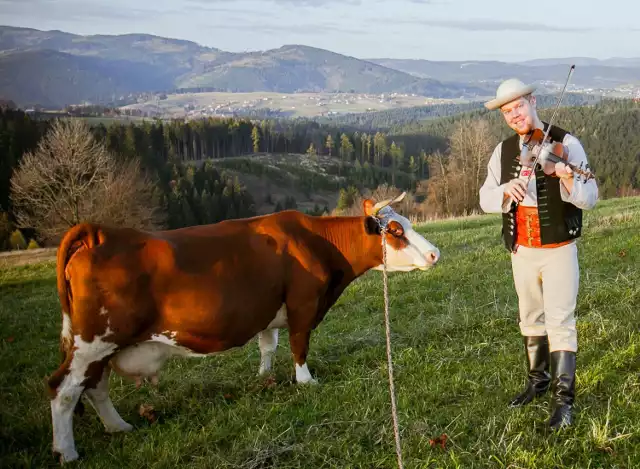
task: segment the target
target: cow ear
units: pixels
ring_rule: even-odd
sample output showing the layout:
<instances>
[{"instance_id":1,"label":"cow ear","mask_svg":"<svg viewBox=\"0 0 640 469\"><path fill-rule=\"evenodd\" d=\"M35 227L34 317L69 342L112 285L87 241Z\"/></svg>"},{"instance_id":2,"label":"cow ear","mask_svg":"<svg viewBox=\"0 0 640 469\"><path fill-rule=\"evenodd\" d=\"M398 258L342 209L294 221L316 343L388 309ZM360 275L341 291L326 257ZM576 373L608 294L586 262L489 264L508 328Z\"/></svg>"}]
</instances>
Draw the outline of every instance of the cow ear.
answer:
<instances>
[{"instance_id":1,"label":"cow ear","mask_svg":"<svg viewBox=\"0 0 640 469\"><path fill-rule=\"evenodd\" d=\"M365 230L368 235L377 235L381 232L379 223L378 222L374 217L368 216L365 219Z\"/></svg>"},{"instance_id":2,"label":"cow ear","mask_svg":"<svg viewBox=\"0 0 640 469\"><path fill-rule=\"evenodd\" d=\"M375 202L374 204L373 200L366 198L363 202L363 211L366 217L367 216L374 216L374 208Z\"/></svg>"}]
</instances>

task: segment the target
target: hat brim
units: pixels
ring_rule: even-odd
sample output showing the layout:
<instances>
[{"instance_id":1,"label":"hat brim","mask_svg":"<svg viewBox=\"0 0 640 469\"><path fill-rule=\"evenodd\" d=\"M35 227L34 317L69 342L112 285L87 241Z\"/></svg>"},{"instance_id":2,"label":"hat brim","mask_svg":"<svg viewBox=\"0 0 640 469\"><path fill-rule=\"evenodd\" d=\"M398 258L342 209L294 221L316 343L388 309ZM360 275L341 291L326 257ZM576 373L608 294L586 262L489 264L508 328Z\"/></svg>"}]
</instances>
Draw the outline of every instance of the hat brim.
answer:
<instances>
[{"instance_id":1,"label":"hat brim","mask_svg":"<svg viewBox=\"0 0 640 469\"><path fill-rule=\"evenodd\" d=\"M523 88L512 92L499 98L496 98L485 103L485 107L490 110L494 110L499 108L505 104L510 102L518 98L526 95L533 92L537 88L532 85L528 85Z\"/></svg>"}]
</instances>

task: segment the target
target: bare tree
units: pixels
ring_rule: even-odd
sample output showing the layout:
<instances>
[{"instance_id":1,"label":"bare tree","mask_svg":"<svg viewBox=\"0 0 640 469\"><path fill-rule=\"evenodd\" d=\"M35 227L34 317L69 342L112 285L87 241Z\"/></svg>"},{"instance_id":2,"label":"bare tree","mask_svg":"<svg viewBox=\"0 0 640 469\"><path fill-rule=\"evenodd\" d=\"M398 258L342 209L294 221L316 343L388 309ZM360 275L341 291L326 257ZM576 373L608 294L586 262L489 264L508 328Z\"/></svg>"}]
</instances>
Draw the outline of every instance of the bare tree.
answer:
<instances>
[{"instance_id":1,"label":"bare tree","mask_svg":"<svg viewBox=\"0 0 640 469\"><path fill-rule=\"evenodd\" d=\"M490 134L488 122L484 119L474 120L467 118L459 123L454 132L451 139L451 162L455 163L459 179L462 198L459 209L466 212L476 209L479 203L479 191L486 172L486 165L493 149L493 138Z\"/></svg>"},{"instance_id":2,"label":"bare tree","mask_svg":"<svg viewBox=\"0 0 640 469\"><path fill-rule=\"evenodd\" d=\"M35 151L26 153L23 157L11 180L11 194L18 226L35 228L45 240L52 240L58 237L68 228L78 223L88 221L151 229L161 226L163 219L155 184L144 175L136 162L121 163L109 152L104 144L95 140L86 123L79 119L55 120Z\"/></svg>"},{"instance_id":3,"label":"bare tree","mask_svg":"<svg viewBox=\"0 0 640 469\"><path fill-rule=\"evenodd\" d=\"M436 152L428 158L430 170L430 176L428 180L427 201L431 206L429 211L449 215L462 215L471 213L479 207L479 190L486 174L486 166L493 150L494 136L489 133L488 123L484 119L478 120L465 119L456 126L451 138L451 145L447 155Z\"/></svg>"}]
</instances>

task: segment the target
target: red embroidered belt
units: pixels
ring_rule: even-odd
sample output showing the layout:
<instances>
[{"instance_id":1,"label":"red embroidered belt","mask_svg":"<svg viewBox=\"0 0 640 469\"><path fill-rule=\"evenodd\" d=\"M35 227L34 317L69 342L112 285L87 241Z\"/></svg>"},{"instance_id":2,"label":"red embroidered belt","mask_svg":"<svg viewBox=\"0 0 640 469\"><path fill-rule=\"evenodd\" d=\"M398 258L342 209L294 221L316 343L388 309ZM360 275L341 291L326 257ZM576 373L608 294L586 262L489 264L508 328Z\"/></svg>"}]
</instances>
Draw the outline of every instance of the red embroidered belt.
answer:
<instances>
[{"instance_id":1,"label":"red embroidered belt","mask_svg":"<svg viewBox=\"0 0 640 469\"><path fill-rule=\"evenodd\" d=\"M562 242L542 245L540 230L540 226L537 207L529 207L518 205L516 212L516 223L517 229L516 244L527 247L541 248L550 248L562 246L571 243L573 240L569 240Z\"/></svg>"}]
</instances>

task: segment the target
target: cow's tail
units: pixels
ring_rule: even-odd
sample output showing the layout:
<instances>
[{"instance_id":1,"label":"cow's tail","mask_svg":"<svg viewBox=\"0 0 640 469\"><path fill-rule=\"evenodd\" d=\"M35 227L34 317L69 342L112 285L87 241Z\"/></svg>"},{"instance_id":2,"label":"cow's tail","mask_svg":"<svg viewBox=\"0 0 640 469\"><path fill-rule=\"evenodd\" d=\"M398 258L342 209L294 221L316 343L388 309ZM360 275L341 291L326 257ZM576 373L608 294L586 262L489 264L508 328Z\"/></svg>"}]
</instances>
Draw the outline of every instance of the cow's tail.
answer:
<instances>
[{"instance_id":1,"label":"cow's tail","mask_svg":"<svg viewBox=\"0 0 640 469\"><path fill-rule=\"evenodd\" d=\"M71 314L71 293L69 289L69 279L67 275L66 268L72 256L81 249L92 248L103 241L103 235L100 227L94 224L86 223L73 226L62 237L57 253L57 286L59 298L61 304L62 312L67 314Z\"/></svg>"},{"instance_id":2,"label":"cow's tail","mask_svg":"<svg viewBox=\"0 0 640 469\"><path fill-rule=\"evenodd\" d=\"M56 269L58 294L63 316L62 328L60 336L60 352L62 364L64 364L72 350L73 344L64 333L64 327L72 328L72 292L70 288L70 278L67 270L67 266L72 257L79 251L86 249L90 249L104 241L104 234L98 225L87 223L83 223L74 226L67 231L61 239L57 253L57 265ZM74 410L78 414L82 415L84 408L80 399Z\"/></svg>"}]
</instances>

